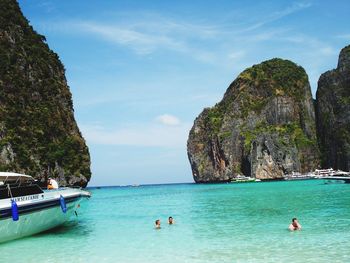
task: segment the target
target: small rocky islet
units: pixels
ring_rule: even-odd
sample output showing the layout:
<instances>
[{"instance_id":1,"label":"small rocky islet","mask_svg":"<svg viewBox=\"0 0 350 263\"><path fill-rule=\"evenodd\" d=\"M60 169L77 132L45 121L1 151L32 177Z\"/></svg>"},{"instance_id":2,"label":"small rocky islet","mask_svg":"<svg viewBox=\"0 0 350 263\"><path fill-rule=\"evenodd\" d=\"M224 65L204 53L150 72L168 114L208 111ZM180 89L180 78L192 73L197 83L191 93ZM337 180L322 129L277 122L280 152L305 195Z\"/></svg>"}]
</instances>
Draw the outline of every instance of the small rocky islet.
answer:
<instances>
[{"instance_id":1,"label":"small rocky islet","mask_svg":"<svg viewBox=\"0 0 350 263\"><path fill-rule=\"evenodd\" d=\"M188 137L187 150L194 180L198 183L225 182L229 181L241 174L259 179L280 179L294 171L305 173L321 167L345 170L349 170L350 166L350 45L340 51L338 68L322 74L318 83L316 100L313 100L307 74L304 69L291 61L278 58L272 59L253 66L240 73L227 89L222 100L213 107L204 109L196 119Z\"/></svg>"}]
</instances>

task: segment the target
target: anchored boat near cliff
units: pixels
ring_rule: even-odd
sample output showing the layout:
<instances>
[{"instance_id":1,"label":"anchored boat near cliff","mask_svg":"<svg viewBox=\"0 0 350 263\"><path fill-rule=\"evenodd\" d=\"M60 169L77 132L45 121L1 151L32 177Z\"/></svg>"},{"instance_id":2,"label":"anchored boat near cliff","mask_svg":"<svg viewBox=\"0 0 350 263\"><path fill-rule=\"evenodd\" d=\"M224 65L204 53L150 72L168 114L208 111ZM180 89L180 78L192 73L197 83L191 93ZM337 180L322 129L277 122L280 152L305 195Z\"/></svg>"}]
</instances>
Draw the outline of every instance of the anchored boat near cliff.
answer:
<instances>
[{"instance_id":1,"label":"anchored boat near cliff","mask_svg":"<svg viewBox=\"0 0 350 263\"><path fill-rule=\"evenodd\" d=\"M91 196L89 192L80 189L70 188L61 188L53 190L43 190L31 176L16 173L0 172L0 243L3 242L28 236L48 230L63 224L72 218L77 216L77 211L82 200Z\"/></svg>"},{"instance_id":2,"label":"anchored boat near cliff","mask_svg":"<svg viewBox=\"0 0 350 263\"><path fill-rule=\"evenodd\" d=\"M257 178L248 177L243 175L239 175L230 181L232 182L230 183L245 183L258 182L262 181L259 179L255 179Z\"/></svg>"}]
</instances>

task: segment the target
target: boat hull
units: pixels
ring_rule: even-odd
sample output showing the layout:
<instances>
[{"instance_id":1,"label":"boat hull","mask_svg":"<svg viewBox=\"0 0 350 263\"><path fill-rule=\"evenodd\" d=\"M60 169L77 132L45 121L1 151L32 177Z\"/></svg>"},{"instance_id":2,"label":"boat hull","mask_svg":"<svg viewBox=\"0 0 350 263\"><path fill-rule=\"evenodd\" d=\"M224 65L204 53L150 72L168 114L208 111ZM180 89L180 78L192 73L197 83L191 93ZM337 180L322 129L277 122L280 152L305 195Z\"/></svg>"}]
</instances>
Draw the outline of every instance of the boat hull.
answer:
<instances>
[{"instance_id":1,"label":"boat hull","mask_svg":"<svg viewBox=\"0 0 350 263\"><path fill-rule=\"evenodd\" d=\"M66 197L66 207L67 209L65 213L62 210L59 200L57 198L49 200L41 200L38 202L22 205L18 202L19 219L15 222L12 218L11 209L4 209L1 211L0 224L0 243L24 237L36 234L54 228L63 224L68 221L77 217L77 211L80 206L80 202L85 198L81 195Z\"/></svg>"}]
</instances>

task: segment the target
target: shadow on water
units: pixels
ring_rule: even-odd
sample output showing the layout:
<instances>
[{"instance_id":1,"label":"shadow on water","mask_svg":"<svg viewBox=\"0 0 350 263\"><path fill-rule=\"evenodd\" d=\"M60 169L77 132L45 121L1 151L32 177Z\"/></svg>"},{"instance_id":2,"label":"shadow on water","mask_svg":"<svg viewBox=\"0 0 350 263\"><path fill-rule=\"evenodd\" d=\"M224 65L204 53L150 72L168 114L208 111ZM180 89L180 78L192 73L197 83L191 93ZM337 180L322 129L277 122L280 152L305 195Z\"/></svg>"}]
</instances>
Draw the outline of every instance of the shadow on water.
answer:
<instances>
[{"instance_id":1,"label":"shadow on water","mask_svg":"<svg viewBox=\"0 0 350 263\"><path fill-rule=\"evenodd\" d=\"M92 231L92 229L89 225L84 223L80 221L71 221L73 222L68 222L64 224L48 230L37 234L33 235L33 237L41 237L56 236L60 236L64 237L65 236L69 236L73 235L77 237L81 236L80 237L84 236L85 237L90 235Z\"/></svg>"},{"instance_id":2,"label":"shadow on water","mask_svg":"<svg viewBox=\"0 0 350 263\"><path fill-rule=\"evenodd\" d=\"M2 243L0 243L0 247L3 246L10 246L10 247L19 242L31 242L36 238L41 239L50 238L58 238L73 237L71 236L78 237L87 237L91 235L92 231L92 227L89 225L80 221L72 221L64 224L40 233L12 240ZM2 262L1 259L0 262Z\"/></svg>"}]
</instances>

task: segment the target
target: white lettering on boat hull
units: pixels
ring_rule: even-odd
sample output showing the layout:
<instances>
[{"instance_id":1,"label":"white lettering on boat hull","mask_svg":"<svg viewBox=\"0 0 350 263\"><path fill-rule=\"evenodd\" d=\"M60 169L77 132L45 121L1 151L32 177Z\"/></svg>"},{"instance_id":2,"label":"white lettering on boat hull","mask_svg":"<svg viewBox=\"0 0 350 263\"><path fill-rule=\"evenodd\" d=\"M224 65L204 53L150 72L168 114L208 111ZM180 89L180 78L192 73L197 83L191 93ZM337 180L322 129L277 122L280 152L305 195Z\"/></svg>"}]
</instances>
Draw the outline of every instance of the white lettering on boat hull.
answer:
<instances>
[{"instance_id":1,"label":"white lettering on boat hull","mask_svg":"<svg viewBox=\"0 0 350 263\"><path fill-rule=\"evenodd\" d=\"M39 199L39 195L37 194L35 195L26 196L18 197L17 197L13 199L17 202L21 202L31 200L37 200Z\"/></svg>"}]
</instances>

